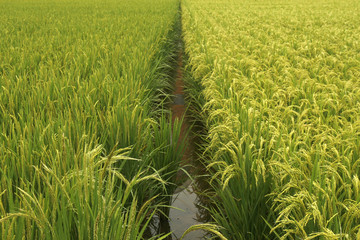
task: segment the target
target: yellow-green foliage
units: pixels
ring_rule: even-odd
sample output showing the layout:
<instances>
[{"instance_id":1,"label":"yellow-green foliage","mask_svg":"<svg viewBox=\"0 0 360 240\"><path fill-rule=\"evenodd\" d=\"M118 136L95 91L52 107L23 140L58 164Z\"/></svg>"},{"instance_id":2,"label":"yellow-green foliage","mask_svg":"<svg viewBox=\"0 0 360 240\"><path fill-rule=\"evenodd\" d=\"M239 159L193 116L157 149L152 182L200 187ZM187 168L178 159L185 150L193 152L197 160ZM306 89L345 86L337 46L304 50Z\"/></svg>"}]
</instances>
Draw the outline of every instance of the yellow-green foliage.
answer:
<instances>
[{"instance_id":1,"label":"yellow-green foliage","mask_svg":"<svg viewBox=\"0 0 360 240\"><path fill-rule=\"evenodd\" d=\"M178 10L178 0L120 0L2 0L0 10L0 239L7 239L58 239L142 239L146 225L144 221L154 214L150 209L157 195L163 192L164 180L171 181L177 168L173 166L168 171L167 166L179 163L181 152L177 150L177 142L169 137L177 138L179 127L175 127L173 134L166 117L160 118L156 110L162 107L162 92L167 86L166 72L173 48L168 38L171 34ZM156 162L161 157L162 162Z\"/></svg>"},{"instance_id":2,"label":"yellow-green foliage","mask_svg":"<svg viewBox=\"0 0 360 240\"><path fill-rule=\"evenodd\" d=\"M188 57L192 75L203 87L201 93L206 102L202 109L209 133L207 150L210 156L209 165L213 170L214 176L213 183L221 200L213 213L215 220L225 227L228 237L234 239L260 239L277 236L283 239L353 239L360 236L360 203L359 186L360 164L360 6L358 1L236 1L183 0L183 27L186 53Z\"/></svg>"}]
</instances>

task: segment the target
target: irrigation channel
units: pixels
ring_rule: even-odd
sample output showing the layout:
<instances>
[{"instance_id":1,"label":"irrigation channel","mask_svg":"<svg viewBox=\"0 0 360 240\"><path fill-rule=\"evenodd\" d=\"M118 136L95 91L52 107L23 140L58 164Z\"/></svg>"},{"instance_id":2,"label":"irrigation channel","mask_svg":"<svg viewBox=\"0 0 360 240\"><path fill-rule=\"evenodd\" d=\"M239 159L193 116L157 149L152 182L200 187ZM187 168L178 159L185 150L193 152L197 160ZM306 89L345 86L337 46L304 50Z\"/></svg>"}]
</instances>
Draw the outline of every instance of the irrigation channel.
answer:
<instances>
[{"instance_id":1,"label":"irrigation channel","mask_svg":"<svg viewBox=\"0 0 360 240\"><path fill-rule=\"evenodd\" d=\"M202 207L208 205L208 198L204 196L203 192L209 188L205 177L203 177L205 170L199 159L197 158L198 154L197 146L199 141L196 133L198 124L191 124L195 121L191 114L192 111L187 111L188 107L186 103L184 73L184 49L181 32L181 4L180 2L178 18L174 28L176 32L174 41L176 45L175 56L173 64L173 90L172 94L173 98L169 105L172 115L171 123L173 126L177 118L181 123L181 130L178 142L186 141L186 145L181 160L180 169L177 173L176 178L177 187L172 197L171 205L167 217L156 215L154 216L146 233L147 237L151 237L155 235L173 233L165 239L167 240L176 240L180 239L186 230L191 226L209 222L209 217L207 211ZM185 235L181 240L186 240L207 239L213 235L208 232L203 230L195 230Z\"/></svg>"},{"instance_id":2,"label":"irrigation channel","mask_svg":"<svg viewBox=\"0 0 360 240\"><path fill-rule=\"evenodd\" d=\"M196 182L198 180L189 178L183 171L179 171L177 176L178 182L182 183L176 190L173 196L172 207L170 210L169 219L169 223L170 231L173 231L172 239L179 239L186 230L189 227L196 224L203 223L201 211L199 208L200 198L197 193ZM188 143L182 158L182 164L184 169L192 176L196 175L198 171L196 168L195 157L194 140L191 134L185 135L189 128L189 121L186 115L186 110L183 75L183 49L181 46L178 52L177 61L177 65L175 81L175 88L173 93L174 97L172 106L171 106L173 121L174 122L176 118L185 118L181 127L181 133L179 141L185 140ZM188 234L184 239L202 239L206 233L199 230Z\"/></svg>"},{"instance_id":3,"label":"irrigation channel","mask_svg":"<svg viewBox=\"0 0 360 240\"><path fill-rule=\"evenodd\" d=\"M185 94L184 73L184 63L183 59L184 53L183 45L180 31L178 35L177 45L176 68L174 74L174 83L173 98L171 106L172 118L172 124L176 118L183 119L181 127L181 133L178 142L183 141L187 142L187 146L183 153L181 166L183 170L178 171L177 176L178 186L172 197L172 202L168 220L164 222L159 222L159 231L165 233L172 232L172 235L167 238L167 240L175 240L180 239L182 235L190 226L206 222L208 218L206 212L202 207L203 196L200 193L205 181L199 176L204 172L201 164L197 162L196 145L196 136L191 132L190 125L191 116L188 116ZM185 240L204 239L209 234L202 230L197 230L187 234L183 239ZM181 14L179 20L180 26L178 30L181 31Z\"/></svg>"},{"instance_id":4,"label":"irrigation channel","mask_svg":"<svg viewBox=\"0 0 360 240\"><path fill-rule=\"evenodd\" d=\"M177 178L178 186L173 194L171 207L168 218L160 220L159 216L155 216L150 230L149 236L160 233L166 234L172 231L172 235L165 238L168 240L179 240L183 234L190 226L207 222L209 217L206 211L202 206L206 204L206 197L204 198L201 193L206 185L206 181L200 176L204 171L202 165L197 161L196 154L196 139L190 130L190 118L187 114L187 108L185 98L183 74L183 49L180 41L177 56L177 61L176 70L174 76L174 83L173 100L171 105L172 119L172 125L176 118L183 119L179 141L187 141L187 146L183 153L181 167L183 168L177 172ZM202 230L197 230L189 233L182 239L185 240L206 239L209 233Z\"/></svg>"}]
</instances>

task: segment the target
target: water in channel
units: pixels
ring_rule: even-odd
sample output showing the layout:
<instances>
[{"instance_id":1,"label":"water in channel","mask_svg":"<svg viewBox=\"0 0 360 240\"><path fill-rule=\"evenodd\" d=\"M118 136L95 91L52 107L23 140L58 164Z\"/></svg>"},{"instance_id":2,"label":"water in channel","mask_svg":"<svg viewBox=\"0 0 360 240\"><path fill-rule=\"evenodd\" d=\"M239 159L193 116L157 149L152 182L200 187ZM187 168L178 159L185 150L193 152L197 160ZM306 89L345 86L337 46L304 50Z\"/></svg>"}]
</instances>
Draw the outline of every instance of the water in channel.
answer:
<instances>
[{"instance_id":1,"label":"water in channel","mask_svg":"<svg viewBox=\"0 0 360 240\"><path fill-rule=\"evenodd\" d=\"M180 239L182 235L190 226L203 223L204 221L204 212L201 207L201 198L198 191L198 183L199 179L194 177L198 173L197 164L195 164L194 141L190 133L187 137L185 134L189 129L188 119L186 117L186 107L184 94L183 67L183 53L180 49L178 53L177 65L175 81L175 88L173 93L174 97L172 106L171 107L173 117L173 121L177 118L184 118L184 119L181 129L180 141L186 136L187 147L182 158L182 164L184 168L192 177L192 179L182 171L179 171L177 178L179 183L182 183L176 190L173 196L172 207L169 214L169 230L173 232L171 239L174 240ZM200 230L199 230L188 233L183 239L191 240L196 239L205 239L206 232Z\"/></svg>"}]
</instances>

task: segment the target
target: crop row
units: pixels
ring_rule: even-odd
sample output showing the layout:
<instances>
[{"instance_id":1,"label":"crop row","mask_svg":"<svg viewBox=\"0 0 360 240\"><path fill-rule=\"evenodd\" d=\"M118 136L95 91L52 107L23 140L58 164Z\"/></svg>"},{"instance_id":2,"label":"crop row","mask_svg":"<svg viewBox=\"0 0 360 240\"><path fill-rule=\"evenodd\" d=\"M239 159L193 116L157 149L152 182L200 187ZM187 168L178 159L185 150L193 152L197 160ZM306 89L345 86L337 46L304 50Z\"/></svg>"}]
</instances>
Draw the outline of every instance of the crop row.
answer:
<instances>
[{"instance_id":1,"label":"crop row","mask_svg":"<svg viewBox=\"0 0 360 240\"><path fill-rule=\"evenodd\" d=\"M176 0L95 1L42 1L5 0L1 2L0 16L0 239L140 239L145 236L148 223L160 205L169 204L169 197L174 189L175 176L181 156L181 147L176 140L179 136L180 124L170 127L168 114L162 110L168 100L170 65L173 57L175 32L173 28L178 15L178 4Z\"/></svg>"},{"instance_id":2,"label":"crop row","mask_svg":"<svg viewBox=\"0 0 360 240\"><path fill-rule=\"evenodd\" d=\"M199 106L199 119L205 124L208 134L203 138L206 143L204 153L206 165L211 174L211 182L214 193L211 197L214 204L210 209L213 219L223 227L223 234L230 239L355 239L360 238L360 77L360 16L360 4L355 1L326 2L322 1L231 1L183 0L183 32L186 52L191 76L188 80L189 94Z\"/></svg>"}]
</instances>

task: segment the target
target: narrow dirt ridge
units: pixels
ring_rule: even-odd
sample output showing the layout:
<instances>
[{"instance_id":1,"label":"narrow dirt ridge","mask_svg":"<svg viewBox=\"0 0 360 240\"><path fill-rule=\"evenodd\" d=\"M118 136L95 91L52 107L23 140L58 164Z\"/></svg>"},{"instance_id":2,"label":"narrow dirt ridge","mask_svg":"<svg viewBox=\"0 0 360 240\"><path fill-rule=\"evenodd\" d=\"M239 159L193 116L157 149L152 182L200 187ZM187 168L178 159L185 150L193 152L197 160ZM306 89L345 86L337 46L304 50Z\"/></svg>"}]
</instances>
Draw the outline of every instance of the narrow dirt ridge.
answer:
<instances>
[{"instance_id":1,"label":"narrow dirt ridge","mask_svg":"<svg viewBox=\"0 0 360 240\"><path fill-rule=\"evenodd\" d=\"M173 93L174 97L172 107L171 105L172 117L172 123L177 119L184 118L181 127L181 131L180 135L179 142L185 140L188 144L186 148L182 157L182 166L186 165L191 163L192 157L191 138L188 136L186 136L186 132L189 130L189 126L188 122L186 118L186 114L185 95L184 91L183 70L183 57L182 59L183 54L181 48L178 53L177 66L175 80L175 88ZM181 170L178 174L178 182L181 182L183 175ZM191 169L186 169L189 170Z\"/></svg>"},{"instance_id":2,"label":"narrow dirt ridge","mask_svg":"<svg viewBox=\"0 0 360 240\"><path fill-rule=\"evenodd\" d=\"M183 71L183 67L182 52L183 51L179 50L177 62L177 66L175 80L175 89L173 93L174 97L173 103L171 107L172 113L173 114L172 118L173 122L176 118L182 118L185 114L186 109L185 104L184 92ZM181 130L180 140L182 140L184 136L184 134L188 126L187 125L185 120Z\"/></svg>"}]
</instances>

